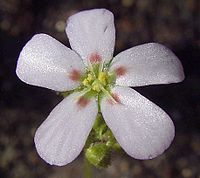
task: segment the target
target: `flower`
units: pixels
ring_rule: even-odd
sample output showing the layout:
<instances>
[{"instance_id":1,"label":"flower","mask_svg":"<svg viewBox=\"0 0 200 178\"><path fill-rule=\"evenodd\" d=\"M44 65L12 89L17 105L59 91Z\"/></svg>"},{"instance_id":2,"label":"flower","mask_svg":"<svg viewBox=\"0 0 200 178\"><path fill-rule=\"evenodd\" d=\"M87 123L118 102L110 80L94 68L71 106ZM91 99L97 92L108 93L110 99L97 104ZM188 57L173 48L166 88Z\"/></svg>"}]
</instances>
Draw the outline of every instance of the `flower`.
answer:
<instances>
[{"instance_id":1,"label":"flower","mask_svg":"<svg viewBox=\"0 0 200 178\"><path fill-rule=\"evenodd\" d=\"M131 48L120 53L113 58L113 54L115 41L115 35L114 18L112 13L105 9L94 9L80 12L69 17L67 24L66 31L72 50L68 48L53 38L45 34L37 34L28 42L22 50L18 59L16 71L17 75L20 79L28 84L44 87L61 92L71 90L70 95L62 100L53 110L37 130L34 139L37 151L41 157L50 164L62 166L74 160L80 153L94 124L98 111L101 111L106 123L113 133L118 142L127 154L137 159L151 159L163 153L170 145L174 137L175 131L173 123L168 115L163 110L133 89L128 87L134 87L148 85L174 83L182 81L184 78L183 68L178 58L167 48L161 44L153 43L148 43Z\"/></svg>"}]
</instances>

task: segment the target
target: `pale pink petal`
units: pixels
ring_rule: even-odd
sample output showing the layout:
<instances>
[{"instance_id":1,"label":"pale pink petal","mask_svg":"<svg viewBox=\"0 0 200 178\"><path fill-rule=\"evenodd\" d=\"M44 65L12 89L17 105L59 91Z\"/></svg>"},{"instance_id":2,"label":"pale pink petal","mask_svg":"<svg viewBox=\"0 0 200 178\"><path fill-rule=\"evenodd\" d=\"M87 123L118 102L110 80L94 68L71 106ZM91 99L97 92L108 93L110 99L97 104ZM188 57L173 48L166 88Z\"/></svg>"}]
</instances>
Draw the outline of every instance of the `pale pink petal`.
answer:
<instances>
[{"instance_id":1,"label":"pale pink petal","mask_svg":"<svg viewBox=\"0 0 200 178\"><path fill-rule=\"evenodd\" d=\"M169 116L160 108L156 105L144 97L134 90L130 88L126 87L116 87L112 89L112 94L116 101L115 103L110 99L106 97L103 98L101 105L101 109L104 119L108 126L112 131L115 137L124 150L131 156L137 159L151 159L161 154L168 148L172 141L174 137L175 132L173 123Z\"/></svg>"},{"instance_id":2,"label":"pale pink petal","mask_svg":"<svg viewBox=\"0 0 200 178\"><path fill-rule=\"evenodd\" d=\"M94 60L94 56L98 56L98 59L100 59L104 61L108 61L112 59L114 49L115 41L115 34L114 19L113 14L109 11L105 9L95 9L91 10L88 10L77 13L69 18L67 22L66 32L71 46L82 58L85 64L88 64L88 60Z\"/></svg>"},{"instance_id":3,"label":"pale pink petal","mask_svg":"<svg viewBox=\"0 0 200 178\"><path fill-rule=\"evenodd\" d=\"M57 105L46 119L37 130L34 139L37 151L41 158L45 160L48 164L62 166L67 164L74 160L80 153L84 146L87 138L95 120L98 111L98 107L95 99L89 99L81 97L79 93L75 93L70 95Z\"/></svg>"},{"instance_id":4,"label":"pale pink petal","mask_svg":"<svg viewBox=\"0 0 200 178\"><path fill-rule=\"evenodd\" d=\"M184 79L184 75L183 68L179 59L175 56L173 52L164 46L160 44L154 43L149 43L141 45L129 49L118 54L114 59L110 71L116 71L117 77L116 84L124 86L140 86L158 84L164 84L180 82Z\"/></svg>"},{"instance_id":5,"label":"pale pink petal","mask_svg":"<svg viewBox=\"0 0 200 178\"><path fill-rule=\"evenodd\" d=\"M70 90L75 88L80 85L79 79L81 75L84 71L84 65L82 61L78 55L73 51L65 46L55 39L45 34L37 34L25 45L20 54L18 59L16 71L17 75L20 79L26 83L47 88L58 91L63 91Z\"/></svg>"}]
</instances>

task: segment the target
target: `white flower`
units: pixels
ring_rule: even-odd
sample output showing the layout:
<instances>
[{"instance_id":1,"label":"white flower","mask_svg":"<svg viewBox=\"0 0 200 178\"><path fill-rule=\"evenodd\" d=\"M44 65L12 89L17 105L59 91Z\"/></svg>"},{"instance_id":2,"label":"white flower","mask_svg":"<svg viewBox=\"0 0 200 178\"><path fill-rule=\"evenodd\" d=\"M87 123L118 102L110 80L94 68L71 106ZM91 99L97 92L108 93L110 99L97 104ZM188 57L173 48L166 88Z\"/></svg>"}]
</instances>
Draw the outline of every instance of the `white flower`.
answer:
<instances>
[{"instance_id":1,"label":"white flower","mask_svg":"<svg viewBox=\"0 0 200 178\"><path fill-rule=\"evenodd\" d=\"M79 12L68 19L66 30L72 50L68 48L53 38L45 34L37 34L27 43L21 52L18 60L16 72L19 78L23 81L29 84L44 87L61 92L75 89L75 91L58 104L53 110L47 118L37 130L34 139L37 150L41 158L50 164L62 166L74 160L80 153L93 126L98 110L98 104L97 99L100 103L100 108L106 123L113 133L118 142L127 154L137 159L151 159L161 154L164 150L168 148L174 137L175 132L173 123L170 118L163 110L153 103L128 86L132 87L157 84L164 84L180 82L184 79L184 75L182 65L176 56L168 49L160 44L154 43L150 43L137 46L122 52L113 58L113 54L115 41L115 31L113 14L109 11L105 9L96 9Z\"/></svg>"}]
</instances>

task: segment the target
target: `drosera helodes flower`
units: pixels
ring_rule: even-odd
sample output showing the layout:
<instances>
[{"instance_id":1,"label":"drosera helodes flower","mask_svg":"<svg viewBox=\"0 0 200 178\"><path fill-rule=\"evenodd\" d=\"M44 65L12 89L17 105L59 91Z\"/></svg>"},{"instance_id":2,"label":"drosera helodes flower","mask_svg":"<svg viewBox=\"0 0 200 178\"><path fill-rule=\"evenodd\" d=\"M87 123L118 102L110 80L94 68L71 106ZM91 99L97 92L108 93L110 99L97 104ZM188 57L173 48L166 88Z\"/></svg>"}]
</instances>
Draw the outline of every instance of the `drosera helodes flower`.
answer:
<instances>
[{"instance_id":1,"label":"drosera helodes flower","mask_svg":"<svg viewBox=\"0 0 200 178\"><path fill-rule=\"evenodd\" d=\"M120 53L113 58L113 54L115 41L115 35L114 18L112 13L105 9L94 9L80 12L70 17L67 22L66 31L72 50L66 47L55 39L45 34L37 34L25 45L20 54L17 64L16 72L18 77L27 84L39 86L51 89L60 92L64 95L66 91L70 91L67 95L53 110L37 130L34 139L37 151L41 158L45 160L49 164L61 166L65 165L73 161L80 153L86 144L86 156L91 163L98 167L106 167L112 150L120 145L127 154L137 159L151 159L163 153L170 145L174 137L175 131L173 123L169 116L159 107L130 87L144 86L149 85L174 83L181 82L184 78L184 74L182 66L178 58L169 49L162 45L157 43L148 43L131 48Z\"/></svg>"}]
</instances>

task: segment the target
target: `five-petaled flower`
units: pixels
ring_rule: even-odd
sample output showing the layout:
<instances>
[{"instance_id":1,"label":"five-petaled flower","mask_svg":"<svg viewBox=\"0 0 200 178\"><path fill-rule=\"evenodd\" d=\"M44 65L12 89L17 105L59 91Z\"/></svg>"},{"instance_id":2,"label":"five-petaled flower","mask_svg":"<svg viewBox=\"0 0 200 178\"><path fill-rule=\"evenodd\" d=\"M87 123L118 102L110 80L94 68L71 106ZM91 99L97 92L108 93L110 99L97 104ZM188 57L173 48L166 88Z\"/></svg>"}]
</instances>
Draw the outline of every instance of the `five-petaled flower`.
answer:
<instances>
[{"instance_id":1,"label":"five-petaled flower","mask_svg":"<svg viewBox=\"0 0 200 178\"><path fill-rule=\"evenodd\" d=\"M174 83L182 81L184 77L183 69L181 64L177 57L168 49L163 45L155 43L149 43L134 47L124 51L113 58L113 54L115 41L115 31L113 14L109 11L105 9L94 9L92 10L82 11L68 18L66 30L72 50L68 48L53 38L45 34L37 34L27 43L21 52L18 60L16 72L19 78L23 81L29 84L44 87L61 92L72 90L71 94L57 105L37 130L34 139L37 150L41 158L50 164L63 166L74 160L80 153L92 128L99 109L98 104L106 123L113 133L118 142L127 154L137 159L150 159L159 155L168 148L174 137L175 132L173 123L168 115L160 108L134 90L128 87L134 87L148 85Z\"/></svg>"}]
</instances>

